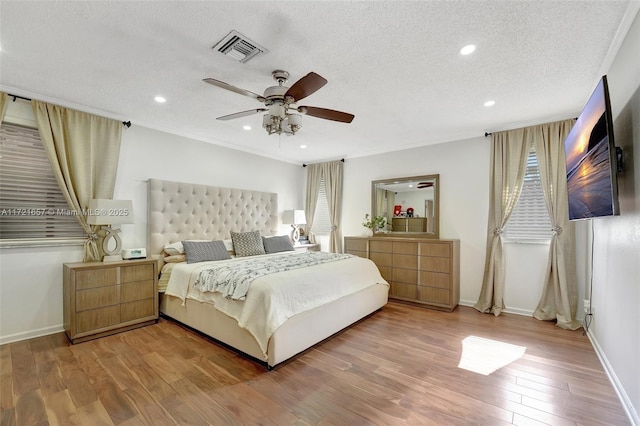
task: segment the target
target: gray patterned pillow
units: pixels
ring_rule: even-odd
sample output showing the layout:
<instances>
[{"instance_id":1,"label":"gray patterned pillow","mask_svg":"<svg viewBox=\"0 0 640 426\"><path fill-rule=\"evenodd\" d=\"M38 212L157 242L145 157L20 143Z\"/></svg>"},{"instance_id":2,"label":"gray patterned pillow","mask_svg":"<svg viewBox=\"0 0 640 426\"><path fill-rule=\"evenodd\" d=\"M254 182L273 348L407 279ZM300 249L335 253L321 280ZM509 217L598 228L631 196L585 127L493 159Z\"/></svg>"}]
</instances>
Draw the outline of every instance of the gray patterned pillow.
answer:
<instances>
[{"instance_id":1,"label":"gray patterned pillow","mask_svg":"<svg viewBox=\"0 0 640 426\"><path fill-rule=\"evenodd\" d=\"M234 249L236 256L249 256L266 254L259 231L252 231L250 232L243 232L241 233L231 232L231 238L233 242Z\"/></svg>"},{"instance_id":2,"label":"gray patterned pillow","mask_svg":"<svg viewBox=\"0 0 640 426\"><path fill-rule=\"evenodd\" d=\"M276 253L286 251L294 251L294 248L291 243L290 238L286 235L281 236L267 237L262 237L264 249L267 254L272 253Z\"/></svg>"},{"instance_id":3,"label":"gray patterned pillow","mask_svg":"<svg viewBox=\"0 0 640 426\"><path fill-rule=\"evenodd\" d=\"M187 263L194 263L206 261L212 261L230 259L230 256L223 241L181 241L184 247Z\"/></svg>"}]
</instances>

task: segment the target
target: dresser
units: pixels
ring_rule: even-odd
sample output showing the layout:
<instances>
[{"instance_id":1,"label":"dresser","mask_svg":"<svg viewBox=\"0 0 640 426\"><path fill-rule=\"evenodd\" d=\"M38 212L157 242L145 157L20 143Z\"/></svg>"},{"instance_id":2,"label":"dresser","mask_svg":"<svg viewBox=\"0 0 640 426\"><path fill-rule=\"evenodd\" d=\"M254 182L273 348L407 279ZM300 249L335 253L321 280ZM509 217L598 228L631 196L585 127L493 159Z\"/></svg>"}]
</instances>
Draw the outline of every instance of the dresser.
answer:
<instances>
[{"instance_id":1,"label":"dresser","mask_svg":"<svg viewBox=\"0 0 640 426\"><path fill-rule=\"evenodd\" d=\"M394 299L422 304L429 307L449 311L454 310L459 303L460 247L459 240L441 240L414 238L375 237L344 237L344 252L371 259L378 267L382 275L391 285L389 297Z\"/></svg>"},{"instance_id":2,"label":"dresser","mask_svg":"<svg viewBox=\"0 0 640 426\"><path fill-rule=\"evenodd\" d=\"M105 262L68 263L63 265L63 323L66 334L72 343L76 343L150 324L158 320L157 262L152 259L113 262Z\"/></svg>"}]
</instances>

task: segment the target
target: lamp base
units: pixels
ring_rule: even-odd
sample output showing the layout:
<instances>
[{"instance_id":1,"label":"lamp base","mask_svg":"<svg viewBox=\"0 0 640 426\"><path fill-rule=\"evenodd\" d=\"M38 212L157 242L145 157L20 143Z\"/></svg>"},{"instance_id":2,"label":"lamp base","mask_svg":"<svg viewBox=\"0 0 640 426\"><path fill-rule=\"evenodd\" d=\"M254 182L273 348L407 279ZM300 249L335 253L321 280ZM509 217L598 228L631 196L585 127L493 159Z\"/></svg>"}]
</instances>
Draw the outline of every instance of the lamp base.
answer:
<instances>
[{"instance_id":1,"label":"lamp base","mask_svg":"<svg viewBox=\"0 0 640 426\"><path fill-rule=\"evenodd\" d=\"M106 234L102 243L102 247L105 255L102 262L122 261L121 252L122 243L119 235L120 229L112 229L111 226L106 226L104 225L100 228L106 232ZM114 241L115 247L112 249L109 248L112 239Z\"/></svg>"},{"instance_id":2,"label":"lamp base","mask_svg":"<svg viewBox=\"0 0 640 426\"><path fill-rule=\"evenodd\" d=\"M300 235L300 229L296 225L292 225L293 229L292 234L292 238L294 245L297 245L299 243Z\"/></svg>"}]
</instances>

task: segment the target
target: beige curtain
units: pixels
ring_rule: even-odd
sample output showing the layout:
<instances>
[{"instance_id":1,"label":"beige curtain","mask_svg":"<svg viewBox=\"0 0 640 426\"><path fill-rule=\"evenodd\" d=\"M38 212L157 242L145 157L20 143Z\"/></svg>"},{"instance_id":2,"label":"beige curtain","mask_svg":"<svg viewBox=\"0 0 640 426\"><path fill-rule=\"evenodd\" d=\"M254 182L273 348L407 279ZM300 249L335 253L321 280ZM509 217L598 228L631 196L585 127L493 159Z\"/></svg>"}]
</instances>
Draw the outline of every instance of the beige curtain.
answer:
<instances>
[{"instance_id":1,"label":"beige curtain","mask_svg":"<svg viewBox=\"0 0 640 426\"><path fill-rule=\"evenodd\" d=\"M315 235L311 231L315 214L322 176L322 168L320 164L311 164L307 166L307 185L306 190L305 213L306 219L305 232L311 243L316 243Z\"/></svg>"},{"instance_id":2,"label":"beige curtain","mask_svg":"<svg viewBox=\"0 0 640 426\"><path fill-rule=\"evenodd\" d=\"M315 242L315 236L310 230L312 229L321 181L324 180L326 194L330 220L332 225L329 237L329 252L342 252L341 216L343 169L343 163L340 159L339 161L311 164L307 166L307 189L305 207L305 211L307 222L305 230L311 239L311 242Z\"/></svg>"},{"instance_id":3,"label":"beige curtain","mask_svg":"<svg viewBox=\"0 0 640 426\"><path fill-rule=\"evenodd\" d=\"M7 94L3 92L0 92L0 122L4 121L4 117L6 112L7 104Z\"/></svg>"},{"instance_id":4,"label":"beige curtain","mask_svg":"<svg viewBox=\"0 0 640 426\"><path fill-rule=\"evenodd\" d=\"M33 100L32 105L40 135L59 186L71 209L78 212L86 211L90 200L96 198L112 199L120 150L122 122ZM97 244L97 227L88 225L84 215L78 213L77 218L87 235L84 247L84 261L102 260L103 252L101 246Z\"/></svg>"},{"instance_id":5,"label":"beige curtain","mask_svg":"<svg viewBox=\"0 0 640 426\"><path fill-rule=\"evenodd\" d=\"M578 302L575 252L575 235L573 223L569 221L567 195L565 160L563 142L576 121L571 119L535 127L535 147L545 199L553 229L542 297L534 313L534 317L541 320L556 320L559 327L572 330L579 329L581 325L576 319L576 311Z\"/></svg>"},{"instance_id":6,"label":"beige curtain","mask_svg":"<svg viewBox=\"0 0 640 426\"><path fill-rule=\"evenodd\" d=\"M481 312L492 313L498 317L504 308L505 266L505 261L503 249L502 231L517 201L520 194L526 171L527 158L530 145L529 130L525 129L518 129L510 131L496 132L492 134L490 196L485 265L482 288L480 296L474 307Z\"/></svg>"},{"instance_id":7,"label":"beige curtain","mask_svg":"<svg viewBox=\"0 0 640 426\"><path fill-rule=\"evenodd\" d=\"M332 162L323 163L323 175L327 197L329 213L329 217L332 224L329 241L329 251L333 253L342 253L342 247L341 220L342 196L343 176L343 162L340 160Z\"/></svg>"}]
</instances>

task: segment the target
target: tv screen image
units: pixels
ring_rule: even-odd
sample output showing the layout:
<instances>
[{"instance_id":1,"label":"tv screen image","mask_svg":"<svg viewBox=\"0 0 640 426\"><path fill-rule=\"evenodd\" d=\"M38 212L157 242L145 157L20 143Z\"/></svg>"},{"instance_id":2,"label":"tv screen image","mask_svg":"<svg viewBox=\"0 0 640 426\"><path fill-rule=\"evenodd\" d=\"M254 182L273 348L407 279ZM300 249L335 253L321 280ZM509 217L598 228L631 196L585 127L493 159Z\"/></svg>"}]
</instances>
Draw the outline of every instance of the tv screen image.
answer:
<instances>
[{"instance_id":1,"label":"tv screen image","mask_svg":"<svg viewBox=\"0 0 640 426\"><path fill-rule=\"evenodd\" d=\"M605 75L600 81L575 123L564 143L567 177L567 182L569 209L569 219L574 220L605 216L618 215L619 211L618 205L614 139L607 80Z\"/></svg>"}]
</instances>

